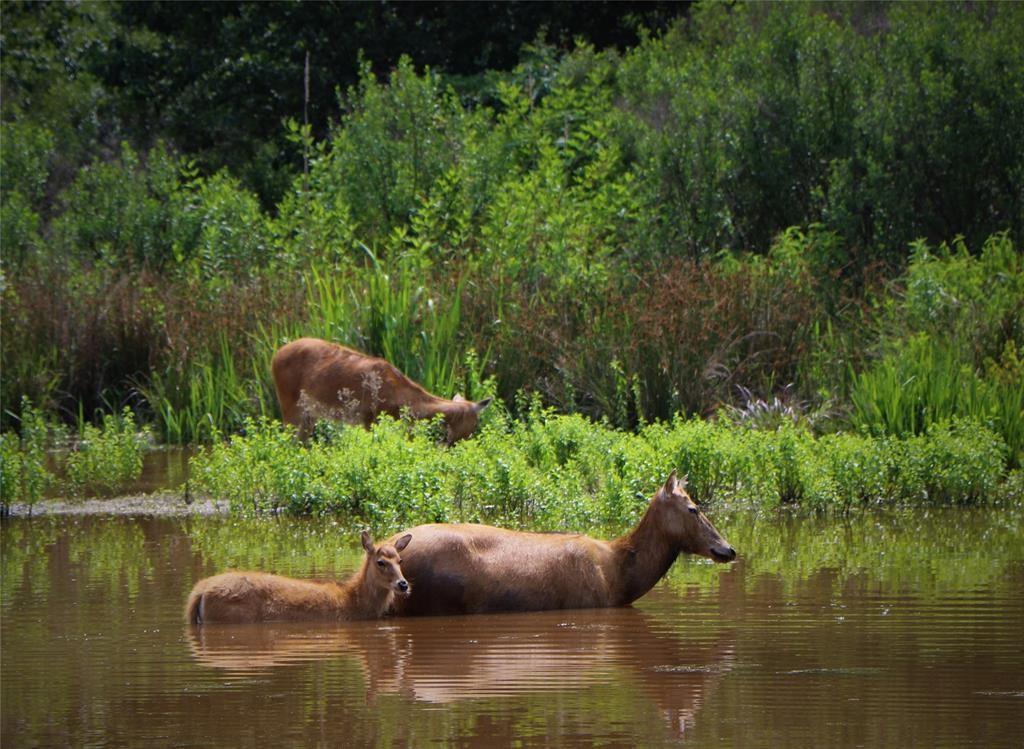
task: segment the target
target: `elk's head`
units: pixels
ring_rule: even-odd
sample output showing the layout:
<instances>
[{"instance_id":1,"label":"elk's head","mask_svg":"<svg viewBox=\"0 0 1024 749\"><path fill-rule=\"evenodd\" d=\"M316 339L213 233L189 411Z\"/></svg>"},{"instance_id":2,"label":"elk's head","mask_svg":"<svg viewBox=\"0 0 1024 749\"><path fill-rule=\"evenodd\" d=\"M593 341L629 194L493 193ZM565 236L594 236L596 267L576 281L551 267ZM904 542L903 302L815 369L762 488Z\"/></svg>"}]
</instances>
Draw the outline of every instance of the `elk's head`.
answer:
<instances>
[{"instance_id":1,"label":"elk's head","mask_svg":"<svg viewBox=\"0 0 1024 749\"><path fill-rule=\"evenodd\" d=\"M361 536L362 545L366 552L367 558L367 575L376 587L382 588L403 596L410 594L411 587L405 578L400 567L401 560L400 553L408 545L412 538L411 534L407 534L398 539L393 546L388 544L383 544L375 546L369 532L363 531Z\"/></svg>"},{"instance_id":2,"label":"elk's head","mask_svg":"<svg viewBox=\"0 0 1024 749\"><path fill-rule=\"evenodd\" d=\"M659 513L659 520L665 532L678 544L680 551L708 557L716 562L727 562L735 559L736 552L714 527L686 491L686 479L679 480L674 470L654 497Z\"/></svg>"},{"instance_id":3,"label":"elk's head","mask_svg":"<svg viewBox=\"0 0 1024 749\"><path fill-rule=\"evenodd\" d=\"M445 411L444 418L446 429L445 444L451 445L458 441L467 437L476 429L482 412L493 400L489 397L476 402L466 400L461 394L456 394L452 400L454 407Z\"/></svg>"}]
</instances>

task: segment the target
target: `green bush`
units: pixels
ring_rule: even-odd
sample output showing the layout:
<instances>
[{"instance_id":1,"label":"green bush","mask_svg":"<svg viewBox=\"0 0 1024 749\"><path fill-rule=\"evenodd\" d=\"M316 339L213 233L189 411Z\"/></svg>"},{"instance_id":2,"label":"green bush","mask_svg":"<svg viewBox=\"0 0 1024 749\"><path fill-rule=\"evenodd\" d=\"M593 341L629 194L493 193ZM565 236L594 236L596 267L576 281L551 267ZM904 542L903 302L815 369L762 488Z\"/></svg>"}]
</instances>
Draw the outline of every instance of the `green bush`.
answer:
<instances>
[{"instance_id":1,"label":"green bush","mask_svg":"<svg viewBox=\"0 0 1024 749\"><path fill-rule=\"evenodd\" d=\"M940 338L960 351L965 361L979 369L987 359L998 359L1008 341L1014 342L1018 348L1024 348L1024 255L1005 232L987 237L979 254L972 254L963 238L957 237L951 245L944 242L935 249L922 241L913 243L905 280L905 291L888 312L886 324L897 331L925 332Z\"/></svg>"},{"instance_id":2,"label":"green bush","mask_svg":"<svg viewBox=\"0 0 1024 749\"><path fill-rule=\"evenodd\" d=\"M27 118L11 121L4 121L0 127L0 171L3 175L3 193L7 192L13 188L21 193L30 204L36 205L43 196L49 175L49 162L52 157L56 145L53 133L48 128L36 124Z\"/></svg>"},{"instance_id":3,"label":"green bush","mask_svg":"<svg viewBox=\"0 0 1024 749\"><path fill-rule=\"evenodd\" d=\"M609 429L577 416L560 416L535 408L523 422L497 416L470 439L449 448L440 447L428 424L409 425L385 418L371 430L330 427L327 439L301 447L273 421L248 422L245 433L209 447L192 459L191 474L196 490L228 501L236 512L331 513L379 527L394 527L424 522L486 522L519 527L558 529L601 525L620 526L636 521L654 491L672 468L687 476L692 497L705 504L737 500L765 506L792 503L822 508L882 503L983 501L995 497L1005 466L1005 446L998 436L974 422L950 422L932 427L926 434L904 440L840 434L818 439L809 432L791 425L770 433L693 419L650 425L637 434Z\"/></svg>"},{"instance_id":4,"label":"green bush","mask_svg":"<svg viewBox=\"0 0 1024 749\"><path fill-rule=\"evenodd\" d=\"M405 222L441 176L460 159L467 139L466 127L468 116L452 90L445 87L438 75L428 69L420 77L409 58L403 56L386 84L379 82L367 65L363 66L358 87L350 89L345 99L346 115L331 136L329 152L314 165L313 170L324 169L332 174L357 225L370 236L386 236L392 228Z\"/></svg>"},{"instance_id":5,"label":"green bush","mask_svg":"<svg viewBox=\"0 0 1024 749\"><path fill-rule=\"evenodd\" d=\"M124 489L126 485L138 479L142 471L145 438L137 432L134 415L126 406L120 415L106 414L100 429L87 423L82 426L82 435L76 450L72 451L66 458L66 479L70 493L77 496L87 493L106 495L113 494Z\"/></svg>"},{"instance_id":6,"label":"green bush","mask_svg":"<svg viewBox=\"0 0 1024 749\"><path fill-rule=\"evenodd\" d=\"M41 223L39 211L49 174L49 163L55 147L54 136L50 130L26 120L0 123L0 172L3 176L0 186L0 245L3 249L1 261L6 273L18 269L41 245L40 233Z\"/></svg>"},{"instance_id":7,"label":"green bush","mask_svg":"<svg viewBox=\"0 0 1024 749\"><path fill-rule=\"evenodd\" d=\"M0 514L6 515L13 503L22 503L31 506L38 502L47 488L55 481L46 464L47 427L41 413L27 398L22 397L20 412L20 435L14 431L0 433Z\"/></svg>"},{"instance_id":8,"label":"green bush","mask_svg":"<svg viewBox=\"0 0 1024 749\"><path fill-rule=\"evenodd\" d=\"M204 278L223 276L238 278L251 274L254 270L266 266L271 258L267 221L255 196L242 188L237 180L224 172L220 172L208 179L196 180L186 194L180 198L185 204L175 211L175 218L182 218L192 224L192 235L176 236L172 239L176 262L180 264L193 261Z\"/></svg>"},{"instance_id":9,"label":"green bush","mask_svg":"<svg viewBox=\"0 0 1024 749\"><path fill-rule=\"evenodd\" d=\"M172 243L168 231L172 224L179 167L177 161L163 148L154 149L143 165L138 154L127 144L122 144L120 159L108 163L96 161L79 171L74 181L61 196L61 211L53 226L53 248L59 257L90 263L100 259L112 266L123 268L146 264L158 267L170 262Z\"/></svg>"}]
</instances>

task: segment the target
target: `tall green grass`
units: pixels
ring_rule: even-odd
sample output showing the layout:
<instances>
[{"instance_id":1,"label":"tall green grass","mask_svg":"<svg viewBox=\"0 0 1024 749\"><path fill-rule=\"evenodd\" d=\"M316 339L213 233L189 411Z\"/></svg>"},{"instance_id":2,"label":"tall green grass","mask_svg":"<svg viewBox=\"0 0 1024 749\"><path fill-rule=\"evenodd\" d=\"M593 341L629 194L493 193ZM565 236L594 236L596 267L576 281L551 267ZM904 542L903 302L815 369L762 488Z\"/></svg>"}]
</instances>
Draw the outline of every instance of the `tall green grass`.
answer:
<instances>
[{"instance_id":1,"label":"tall green grass","mask_svg":"<svg viewBox=\"0 0 1024 749\"><path fill-rule=\"evenodd\" d=\"M891 435L904 436L923 434L934 423L955 418L967 418L986 425L1001 436L1009 448L1011 467L1020 467L1024 451L1024 383L1019 379L1002 380L981 377L970 365L964 362L959 352L922 334L911 339L901 351L888 355L866 370L854 375L850 397L852 426L875 436Z\"/></svg>"},{"instance_id":2,"label":"tall green grass","mask_svg":"<svg viewBox=\"0 0 1024 749\"><path fill-rule=\"evenodd\" d=\"M461 277L445 295L434 293L426 286L423 267L406 254L392 263L393 271L389 272L379 260L371 254L372 265L366 274L361 318L358 333L362 347L367 351L377 352L430 391L449 398L454 394L457 369L461 359L458 336L461 319L461 298L463 283Z\"/></svg>"},{"instance_id":3,"label":"tall green grass","mask_svg":"<svg viewBox=\"0 0 1024 749\"><path fill-rule=\"evenodd\" d=\"M884 355L862 371L851 373L850 400L852 425L874 435L912 435L924 433L930 424L956 417L965 417L987 425L1002 436L1010 450L1010 467L1024 466L1024 365L1018 352L1024 347L1024 256L1005 232L990 236L978 254L972 254L962 239L933 248L922 242L915 242L901 293L887 299L878 322L881 333L877 345Z\"/></svg>"},{"instance_id":4,"label":"tall green grass","mask_svg":"<svg viewBox=\"0 0 1024 749\"><path fill-rule=\"evenodd\" d=\"M262 327L258 334L259 348L269 363L274 351L286 342L302 336L319 337L385 358L429 391L451 398L463 377L467 351L460 336L463 321L461 301L465 283L462 276L447 285L432 276L429 266L407 253L385 262L364 246L368 265L336 271L314 268L305 276L307 318L280 322ZM488 358L485 352L482 358L473 359L477 372L465 374L480 381Z\"/></svg>"},{"instance_id":5,"label":"tall green grass","mask_svg":"<svg viewBox=\"0 0 1024 749\"><path fill-rule=\"evenodd\" d=\"M304 277L304 317L279 319L262 325L238 346L222 334L214 347L194 352L189 362L176 362L135 387L152 410L159 436L170 443L205 443L242 428L246 418L280 415L270 371L270 363L275 351L286 342L305 336L319 337L384 357L429 390L450 398L460 387L483 387L486 356L469 355L460 338L462 281L457 279L449 288L434 285L413 260L398 259L389 266L368 252L371 261L367 266L334 270L313 267Z\"/></svg>"},{"instance_id":6,"label":"tall green grass","mask_svg":"<svg viewBox=\"0 0 1024 749\"><path fill-rule=\"evenodd\" d=\"M222 335L216 348L202 352L186 365L176 365L153 375L148 383L139 383L138 390L153 410L158 432L163 441L177 444L209 442L223 434L235 431L243 425L245 419L254 415L271 415L276 413L275 398L269 384L269 356L263 364L257 355L245 368L240 369L233 349L226 336ZM261 376L260 369L266 370Z\"/></svg>"}]
</instances>

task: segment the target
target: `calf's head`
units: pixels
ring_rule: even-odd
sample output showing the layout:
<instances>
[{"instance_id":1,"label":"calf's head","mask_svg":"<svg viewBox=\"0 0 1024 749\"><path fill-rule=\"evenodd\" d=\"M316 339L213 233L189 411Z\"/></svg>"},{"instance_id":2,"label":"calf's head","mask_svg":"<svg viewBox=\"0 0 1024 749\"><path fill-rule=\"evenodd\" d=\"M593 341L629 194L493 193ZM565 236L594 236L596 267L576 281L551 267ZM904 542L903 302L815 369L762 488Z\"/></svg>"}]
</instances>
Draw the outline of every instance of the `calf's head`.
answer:
<instances>
[{"instance_id":1,"label":"calf's head","mask_svg":"<svg viewBox=\"0 0 1024 749\"><path fill-rule=\"evenodd\" d=\"M392 591L398 595L409 595L411 588L400 568L401 559L400 552L406 548L412 538L411 534L407 534L398 539L393 546L388 544L382 544L376 547L368 531L363 531L361 535L362 544L367 556L367 576L376 587Z\"/></svg>"},{"instance_id":2,"label":"calf's head","mask_svg":"<svg viewBox=\"0 0 1024 749\"><path fill-rule=\"evenodd\" d=\"M728 562L736 558L736 552L714 527L686 491L686 479L679 481L674 470L652 500L657 509L659 521L665 533L678 544L680 551L695 554L709 558L717 562Z\"/></svg>"}]
</instances>

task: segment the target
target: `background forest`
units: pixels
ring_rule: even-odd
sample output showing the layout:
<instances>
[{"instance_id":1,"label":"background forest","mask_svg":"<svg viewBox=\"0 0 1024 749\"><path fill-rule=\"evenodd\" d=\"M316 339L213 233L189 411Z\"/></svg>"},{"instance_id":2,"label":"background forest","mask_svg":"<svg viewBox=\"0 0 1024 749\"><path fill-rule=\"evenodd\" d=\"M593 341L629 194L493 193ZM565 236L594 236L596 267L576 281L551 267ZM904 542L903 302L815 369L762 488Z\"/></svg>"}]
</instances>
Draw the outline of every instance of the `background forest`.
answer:
<instances>
[{"instance_id":1,"label":"background forest","mask_svg":"<svg viewBox=\"0 0 1024 749\"><path fill-rule=\"evenodd\" d=\"M1024 5L1017 3L844 4L604 3L81 3L4 3L2 41L0 398L8 447L63 425L114 435L148 424L163 443L210 442L277 413L268 364L275 347L299 335L320 335L386 357L433 392L502 398L493 419L527 419L544 407L633 432L678 416L712 418L758 429L905 439L930 433L989 435L1003 469L1019 468L1024 457L1024 44Z\"/></svg>"}]
</instances>

